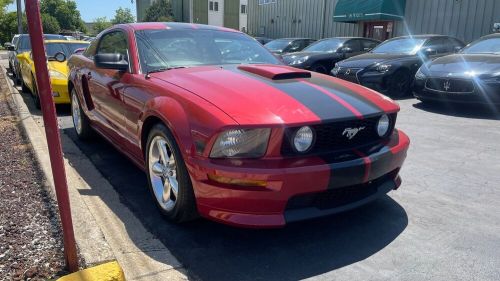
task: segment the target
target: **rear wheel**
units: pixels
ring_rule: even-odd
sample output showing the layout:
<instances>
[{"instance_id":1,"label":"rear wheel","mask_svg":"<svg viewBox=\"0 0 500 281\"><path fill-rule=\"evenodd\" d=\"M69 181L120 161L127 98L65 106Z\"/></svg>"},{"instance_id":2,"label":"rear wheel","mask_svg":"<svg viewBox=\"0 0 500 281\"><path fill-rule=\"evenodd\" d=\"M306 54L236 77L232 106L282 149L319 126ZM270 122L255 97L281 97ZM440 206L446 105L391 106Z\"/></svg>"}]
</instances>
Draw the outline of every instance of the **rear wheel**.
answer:
<instances>
[{"instance_id":1,"label":"rear wheel","mask_svg":"<svg viewBox=\"0 0 500 281\"><path fill-rule=\"evenodd\" d=\"M318 73L327 74L327 70L326 67L320 64L315 64L311 67L311 71L318 72Z\"/></svg>"},{"instance_id":2,"label":"rear wheel","mask_svg":"<svg viewBox=\"0 0 500 281\"><path fill-rule=\"evenodd\" d=\"M399 98L404 97L409 95L411 82L410 76L408 71L403 69L399 70L397 70L387 81L387 87L389 96L396 98Z\"/></svg>"},{"instance_id":3,"label":"rear wheel","mask_svg":"<svg viewBox=\"0 0 500 281\"><path fill-rule=\"evenodd\" d=\"M197 213L193 189L187 169L179 149L170 131L162 124L157 124L150 131L146 148L146 168L150 190L160 211L165 217L174 222L182 222L191 220L197 217Z\"/></svg>"},{"instance_id":4,"label":"rear wheel","mask_svg":"<svg viewBox=\"0 0 500 281\"><path fill-rule=\"evenodd\" d=\"M84 113L81 106L75 89L73 88L71 92L71 105L72 119L75 130L78 138L83 139L90 139L93 135L93 131L91 127L90 128L90 123L87 117Z\"/></svg>"}]
</instances>

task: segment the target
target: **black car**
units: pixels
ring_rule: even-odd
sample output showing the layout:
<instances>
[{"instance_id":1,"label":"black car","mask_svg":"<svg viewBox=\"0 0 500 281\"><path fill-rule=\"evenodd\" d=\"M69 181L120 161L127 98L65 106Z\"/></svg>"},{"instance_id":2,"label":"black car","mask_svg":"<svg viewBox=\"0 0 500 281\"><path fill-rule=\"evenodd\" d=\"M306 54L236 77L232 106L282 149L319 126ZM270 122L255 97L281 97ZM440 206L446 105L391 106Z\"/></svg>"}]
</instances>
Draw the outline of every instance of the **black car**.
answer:
<instances>
[{"instance_id":1,"label":"black car","mask_svg":"<svg viewBox=\"0 0 500 281\"><path fill-rule=\"evenodd\" d=\"M274 40L275 39L272 39L264 37L254 37L255 41L256 40L263 45L264 45Z\"/></svg>"},{"instance_id":2,"label":"black car","mask_svg":"<svg viewBox=\"0 0 500 281\"><path fill-rule=\"evenodd\" d=\"M31 51L31 44L30 39L28 34L21 34L20 36L19 34L16 42L6 47L9 52L9 63L10 69L14 76L16 84L21 83L20 76L19 62L16 55L26 52ZM44 34L44 40L66 40L65 36L53 34Z\"/></svg>"},{"instance_id":3,"label":"black car","mask_svg":"<svg viewBox=\"0 0 500 281\"><path fill-rule=\"evenodd\" d=\"M471 103L500 104L500 34L492 34L483 37L467 46L457 54L450 55L439 58L422 66L418 71L415 78L415 97L422 101L440 101L462 103Z\"/></svg>"},{"instance_id":4,"label":"black car","mask_svg":"<svg viewBox=\"0 0 500 281\"><path fill-rule=\"evenodd\" d=\"M413 83L415 74L421 65L426 62L442 56L458 52L464 46L463 42L455 38L441 35L418 35L393 38L385 41L368 53L353 57L340 62L332 69L331 74L339 78L365 86L394 97L404 96L409 94Z\"/></svg>"},{"instance_id":5,"label":"black car","mask_svg":"<svg viewBox=\"0 0 500 281\"><path fill-rule=\"evenodd\" d=\"M361 54L371 50L378 45L381 41L366 38L340 37L335 37L318 41L310 45L300 52L291 53L282 56L285 63L291 66L303 69L307 69L313 71L326 74L334 67L336 63L347 58Z\"/></svg>"},{"instance_id":6,"label":"black car","mask_svg":"<svg viewBox=\"0 0 500 281\"><path fill-rule=\"evenodd\" d=\"M281 39L277 39L267 43L265 46L267 48L272 52L279 55L294 52L299 52L312 43L316 41L316 40L308 38L283 38Z\"/></svg>"}]
</instances>

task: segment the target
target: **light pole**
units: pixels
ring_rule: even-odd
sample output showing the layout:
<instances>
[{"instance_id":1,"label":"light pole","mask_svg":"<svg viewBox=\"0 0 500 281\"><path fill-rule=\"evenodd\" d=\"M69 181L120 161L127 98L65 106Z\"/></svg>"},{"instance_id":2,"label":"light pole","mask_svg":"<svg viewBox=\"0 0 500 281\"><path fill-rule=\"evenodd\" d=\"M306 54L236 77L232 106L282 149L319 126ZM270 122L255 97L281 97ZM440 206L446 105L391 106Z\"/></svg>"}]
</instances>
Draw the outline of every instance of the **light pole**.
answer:
<instances>
[{"instance_id":1,"label":"light pole","mask_svg":"<svg viewBox=\"0 0 500 281\"><path fill-rule=\"evenodd\" d=\"M22 17L23 13L22 12L22 0L16 0L17 8L17 14L18 30L18 34L23 34L23 30Z\"/></svg>"}]
</instances>

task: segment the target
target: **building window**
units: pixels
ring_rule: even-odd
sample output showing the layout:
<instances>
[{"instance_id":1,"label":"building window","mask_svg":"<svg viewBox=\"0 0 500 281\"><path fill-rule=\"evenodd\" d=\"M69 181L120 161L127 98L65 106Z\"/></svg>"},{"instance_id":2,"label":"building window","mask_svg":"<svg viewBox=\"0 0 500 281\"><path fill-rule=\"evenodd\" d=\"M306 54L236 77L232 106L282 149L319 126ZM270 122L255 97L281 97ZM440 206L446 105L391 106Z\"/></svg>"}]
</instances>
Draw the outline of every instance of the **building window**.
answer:
<instances>
[{"instance_id":1,"label":"building window","mask_svg":"<svg viewBox=\"0 0 500 281\"><path fill-rule=\"evenodd\" d=\"M270 4L275 3L278 1L276 0L259 0L258 3L259 5Z\"/></svg>"},{"instance_id":2,"label":"building window","mask_svg":"<svg viewBox=\"0 0 500 281\"><path fill-rule=\"evenodd\" d=\"M214 11L219 11L219 5L218 1L214 1Z\"/></svg>"},{"instance_id":3,"label":"building window","mask_svg":"<svg viewBox=\"0 0 500 281\"><path fill-rule=\"evenodd\" d=\"M213 1L209 1L209 10L212 11L214 10L214 2Z\"/></svg>"},{"instance_id":4,"label":"building window","mask_svg":"<svg viewBox=\"0 0 500 281\"><path fill-rule=\"evenodd\" d=\"M247 12L247 5L242 4L241 7L241 14L246 14Z\"/></svg>"},{"instance_id":5,"label":"building window","mask_svg":"<svg viewBox=\"0 0 500 281\"><path fill-rule=\"evenodd\" d=\"M219 2L217 1L209 1L209 10L211 11L215 11L215 12L219 11Z\"/></svg>"}]
</instances>

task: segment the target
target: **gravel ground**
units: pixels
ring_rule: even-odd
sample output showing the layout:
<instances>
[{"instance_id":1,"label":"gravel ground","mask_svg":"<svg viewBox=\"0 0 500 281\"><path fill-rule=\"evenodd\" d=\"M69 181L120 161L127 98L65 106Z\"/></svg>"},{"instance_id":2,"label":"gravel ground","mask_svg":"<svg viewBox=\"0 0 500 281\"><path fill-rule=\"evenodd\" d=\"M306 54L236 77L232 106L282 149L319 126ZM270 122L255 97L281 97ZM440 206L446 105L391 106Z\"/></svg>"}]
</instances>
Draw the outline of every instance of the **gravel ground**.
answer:
<instances>
[{"instance_id":1,"label":"gravel ground","mask_svg":"<svg viewBox=\"0 0 500 281\"><path fill-rule=\"evenodd\" d=\"M63 245L58 213L56 205L42 185L44 177L38 167L30 145L20 130L19 123L12 101L11 97L7 96L8 91L5 79L0 72L0 202L0 280L44 280L57 277L67 273L64 268Z\"/></svg>"}]
</instances>

